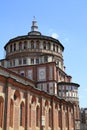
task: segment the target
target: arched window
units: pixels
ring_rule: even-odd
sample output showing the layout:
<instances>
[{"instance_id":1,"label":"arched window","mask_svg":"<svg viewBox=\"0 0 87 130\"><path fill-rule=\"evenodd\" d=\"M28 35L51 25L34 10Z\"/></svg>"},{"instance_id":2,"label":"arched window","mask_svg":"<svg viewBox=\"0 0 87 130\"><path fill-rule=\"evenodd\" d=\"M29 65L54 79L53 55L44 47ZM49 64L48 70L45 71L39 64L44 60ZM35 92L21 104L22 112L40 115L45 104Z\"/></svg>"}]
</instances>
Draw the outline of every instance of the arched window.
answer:
<instances>
[{"instance_id":1,"label":"arched window","mask_svg":"<svg viewBox=\"0 0 87 130\"><path fill-rule=\"evenodd\" d=\"M16 51L16 43L14 43L14 51Z\"/></svg>"},{"instance_id":2,"label":"arched window","mask_svg":"<svg viewBox=\"0 0 87 130\"><path fill-rule=\"evenodd\" d=\"M47 100L45 101L45 105L47 108L49 104Z\"/></svg>"},{"instance_id":3,"label":"arched window","mask_svg":"<svg viewBox=\"0 0 87 130\"><path fill-rule=\"evenodd\" d=\"M10 105L10 127L13 127L13 100L11 98Z\"/></svg>"},{"instance_id":4,"label":"arched window","mask_svg":"<svg viewBox=\"0 0 87 130\"><path fill-rule=\"evenodd\" d=\"M57 53L58 51L58 45L57 47Z\"/></svg>"},{"instance_id":5,"label":"arched window","mask_svg":"<svg viewBox=\"0 0 87 130\"><path fill-rule=\"evenodd\" d=\"M36 111L36 126L39 127L40 125L40 110L39 106L37 106Z\"/></svg>"},{"instance_id":6,"label":"arched window","mask_svg":"<svg viewBox=\"0 0 87 130\"><path fill-rule=\"evenodd\" d=\"M20 98L20 93L17 89L14 94L14 102L17 106L19 104Z\"/></svg>"},{"instance_id":7,"label":"arched window","mask_svg":"<svg viewBox=\"0 0 87 130\"><path fill-rule=\"evenodd\" d=\"M46 42L44 42L43 45L43 49L46 49Z\"/></svg>"},{"instance_id":8,"label":"arched window","mask_svg":"<svg viewBox=\"0 0 87 130\"><path fill-rule=\"evenodd\" d=\"M27 41L24 41L24 49L27 49Z\"/></svg>"},{"instance_id":9,"label":"arched window","mask_svg":"<svg viewBox=\"0 0 87 130\"><path fill-rule=\"evenodd\" d=\"M55 44L53 44L53 51L55 51Z\"/></svg>"},{"instance_id":10,"label":"arched window","mask_svg":"<svg viewBox=\"0 0 87 130\"><path fill-rule=\"evenodd\" d=\"M22 42L19 42L19 50L22 50Z\"/></svg>"},{"instance_id":11,"label":"arched window","mask_svg":"<svg viewBox=\"0 0 87 130\"><path fill-rule=\"evenodd\" d=\"M22 102L20 106L20 126L23 126L24 128L25 122L25 114L24 103Z\"/></svg>"},{"instance_id":12,"label":"arched window","mask_svg":"<svg viewBox=\"0 0 87 130\"><path fill-rule=\"evenodd\" d=\"M33 96L31 102L33 104L37 103L36 102L36 98L37 97Z\"/></svg>"},{"instance_id":13,"label":"arched window","mask_svg":"<svg viewBox=\"0 0 87 130\"><path fill-rule=\"evenodd\" d=\"M12 43L10 46L10 52L12 52Z\"/></svg>"},{"instance_id":14,"label":"arched window","mask_svg":"<svg viewBox=\"0 0 87 130\"><path fill-rule=\"evenodd\" d=\"M36 41L36 49L39 49L39 41Z\"/></svg>"},{"instance_id":15,"label":"arched window","mask_svg":"<svg viewBox=\"0 0 87 130\"><path fill-rule=\"evenodd\" d=\"M0 97L0 127L2 128L3 116L3 105L4 101L2 97Z\"/></svg>"},{"instance_id":16,"label":"arched window","mask_svg":"<svg viewBox=\"0 0 87 130\"><path fill-rule=\"evenodd\" d=\"M31 41L31 49L34 49L34 41Z\"/></svg>"},{"instance_id":17,"label":"arched window","mask_svg":"<svg viewBox=\"0 0 87 130\"><path fill-rule=\"evenodd\" d=\"M51 48L50 46L50 42L48 42L48 50L52 49Z\"/></svg>"}]
</instances>

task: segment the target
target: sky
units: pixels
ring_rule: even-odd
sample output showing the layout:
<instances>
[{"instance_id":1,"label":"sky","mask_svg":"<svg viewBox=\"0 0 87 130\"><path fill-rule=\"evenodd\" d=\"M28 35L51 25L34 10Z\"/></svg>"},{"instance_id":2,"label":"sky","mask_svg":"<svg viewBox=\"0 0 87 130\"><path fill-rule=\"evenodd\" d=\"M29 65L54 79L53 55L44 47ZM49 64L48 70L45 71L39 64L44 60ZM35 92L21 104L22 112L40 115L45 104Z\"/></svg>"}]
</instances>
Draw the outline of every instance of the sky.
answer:
<instances>
[{"instance_id":1,"label":"sky","mask_svg":"<svg viewBox=\"0 0 87 130\"><path fill-rule=\"evenodd\" d=\"M6 58L5 57L4 45L11 39L17 36L26 35L27 35L27 33L31 31L31 25L34 15L38 24L39 30L43 35L51 36L54 37L60 41L64 47L63 58L64 56L64 64L66 67L66 72L67 74L72 76L72 82L78 83L80 85L79 90L79 95L80 107L87 107L87 57L87 0L12 0L4 0L0 1L0 59Z\"/></svg>"}]
</instances>

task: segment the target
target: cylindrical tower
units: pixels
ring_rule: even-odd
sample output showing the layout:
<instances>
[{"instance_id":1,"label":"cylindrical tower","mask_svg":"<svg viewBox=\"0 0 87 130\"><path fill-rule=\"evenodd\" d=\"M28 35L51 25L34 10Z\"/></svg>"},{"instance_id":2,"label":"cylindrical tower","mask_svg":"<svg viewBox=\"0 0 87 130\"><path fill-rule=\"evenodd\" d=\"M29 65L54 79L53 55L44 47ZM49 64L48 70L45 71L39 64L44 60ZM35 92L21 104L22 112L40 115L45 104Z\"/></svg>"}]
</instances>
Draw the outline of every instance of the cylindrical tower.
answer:
<instances>
[{"instance_id":1,"label":"cylindrical tower","mask_svg":"<svg viewBox=\"0 0 87 130\"><path fill-rule=\"evenodd\" d=\"M63 71L64 68L63 63L63 58L62 53L64 49L63 45L57 40L51 37L42 35L41 34L38 30L37 31L38 27L36 23L36 21L33 21L32 23L31 32L28 33L28 35L22 36L17 37L12 39L6 44L4 48L5 48L6 52L6 58L8 61L7 67L10 68L12 68L24 66L27 67L25 66L29 65L27 66L32 65L45 63L52 62L56 62L56 65L60 67Z\"/></svg>"},{"instance_id":2,"label":"cylindrical tower","mask_svg":"<svg viewBox=\"0 0 87 130\"><path fill-rule=\"evenodd\" d=\"M38 30L38 28L36 20L34 19L32 22L31 30L27 35L19 36L9 40L7 44L5 46L6 55L5 59L1 60L0 63L3 66L21 75L22 76L26 77L29 79L36 81L37 85L35 86L42 91L44 91L50 94L55 95L73 103L74 105L74 110L76 122L76 125L79 126L79 108L78 89L79 85L75 83L72 83L71 80L72 77L68 75L65 73L65 69L63 61L63 55L64 48L60 41L49 36L42 35Z\"/></svg>"}]
</instances>

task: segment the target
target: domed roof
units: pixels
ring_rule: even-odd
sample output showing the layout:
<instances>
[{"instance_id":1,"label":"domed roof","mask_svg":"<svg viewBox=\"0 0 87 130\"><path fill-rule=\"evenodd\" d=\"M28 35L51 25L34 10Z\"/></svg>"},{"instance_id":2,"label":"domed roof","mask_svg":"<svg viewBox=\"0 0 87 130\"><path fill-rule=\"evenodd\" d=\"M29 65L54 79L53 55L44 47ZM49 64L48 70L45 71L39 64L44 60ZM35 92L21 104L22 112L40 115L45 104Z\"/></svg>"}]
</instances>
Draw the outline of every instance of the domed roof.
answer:
<instances>
[{"instance_id":1,"label":"domed roof","mask_svg":"<svg viewBox=\"0 0 87 130\"><path fill-rule=\"evenodd\" d=\"M4 47L6 51L6 46L10 43L15 42L21 40L35 39L37 39L40 40L38 39L42 40L46 40L58 43L62 48L63 51L64 49L64 47L63 46L58 39L53 38L49 36L42 35L38 30L37 21L34 19L32 22L31 31L27 33L29 34L26 35L18 36L9 40L7 44L4 46Z\"/></svg>"}]
</instances>

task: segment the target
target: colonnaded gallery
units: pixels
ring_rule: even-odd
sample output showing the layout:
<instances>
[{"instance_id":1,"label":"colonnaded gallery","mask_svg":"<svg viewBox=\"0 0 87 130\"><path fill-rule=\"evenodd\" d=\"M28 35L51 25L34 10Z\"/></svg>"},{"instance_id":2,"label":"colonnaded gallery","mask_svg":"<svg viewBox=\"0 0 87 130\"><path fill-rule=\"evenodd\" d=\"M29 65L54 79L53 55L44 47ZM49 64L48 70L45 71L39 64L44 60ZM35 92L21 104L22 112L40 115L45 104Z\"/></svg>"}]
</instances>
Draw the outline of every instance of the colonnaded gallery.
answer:
<instances>
[{"instance_id":1,"label":"colonnaded gallery","mask_svg":"<svg viewBox=\"0 0 87 130\"><path fill-rule=\"evenodd\" d=\"M63 55L64 48L60 41L49 36L42 35L38 30L38 27L35 18L32 22L31 31L26 35L16 37L9 40L6 44L4 48L6 52L6 54L5 58L0 60L0 130L78 130L80 125L79 107L79 103L78 90L79 84L71 82L72 78L70 75L66 74L64 65L63 60Z\"/></svg>"}]
</instances>

